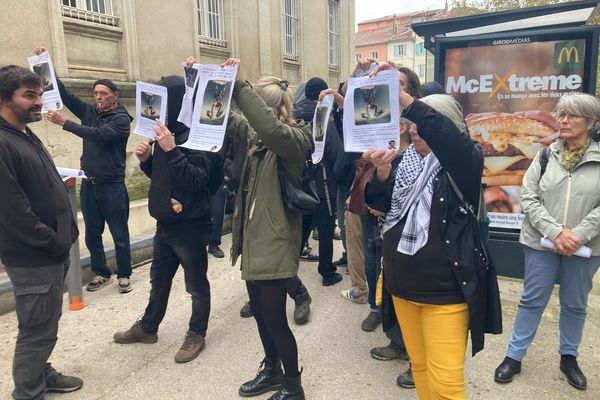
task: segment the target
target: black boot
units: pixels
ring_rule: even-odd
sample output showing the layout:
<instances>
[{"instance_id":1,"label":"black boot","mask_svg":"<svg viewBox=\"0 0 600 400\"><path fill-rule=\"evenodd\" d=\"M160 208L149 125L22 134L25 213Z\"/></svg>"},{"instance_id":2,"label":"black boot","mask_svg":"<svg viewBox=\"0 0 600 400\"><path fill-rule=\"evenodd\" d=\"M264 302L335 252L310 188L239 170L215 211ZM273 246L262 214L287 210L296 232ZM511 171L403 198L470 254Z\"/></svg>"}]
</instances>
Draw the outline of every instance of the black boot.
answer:
<instances>
[{"instance_id":1,"label":"black boot","mask_svg":"<svg viewBox=\"0 0 600 400\"><path fill-rule=\"evenodd\" d=\"M269 358L265 357L261 363L257 376L253 379L241 385L238 392L241 397L252 397L262 394L266 392L280 389L284 380L283 372L281 366L281 360L278 358Z\"/></svg>"},{"instance_id":2,"label":"black boot","mask_svg":"<svg viewBox=\"0 0 600 400\"><path fill-rule=\"evenodd\" d=\"M579 367L575 356L571 355L561 355L560 370L563 372L567 379L569 384L576 388L580 390L586 390L587 386L587 380L585 376Z\"/></svg>"},{"instance_id":3,"label":"black boot","mask_svg":"<svg viewBox=\"0 0 600 400\"><path fill-rule=\"evenodd\" d=\"M301 385L301 375L299 372L299 375L295 377L284 377L283 383L283 387L277 392L268 399L270 400L305 400L305 397L303 389Z\"/></svg>"}]
</instances>

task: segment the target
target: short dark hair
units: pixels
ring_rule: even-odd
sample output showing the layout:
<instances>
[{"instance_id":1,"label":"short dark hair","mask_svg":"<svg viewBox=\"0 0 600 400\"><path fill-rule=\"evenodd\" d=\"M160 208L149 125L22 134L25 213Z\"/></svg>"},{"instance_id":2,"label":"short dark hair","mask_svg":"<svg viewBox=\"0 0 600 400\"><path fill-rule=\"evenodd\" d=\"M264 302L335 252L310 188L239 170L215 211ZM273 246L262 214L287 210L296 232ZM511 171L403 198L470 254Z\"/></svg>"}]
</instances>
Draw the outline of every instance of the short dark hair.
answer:
<instances>
[{"instance_id":1,"label":"short dark hair","mask_svg":"<svg viewBox=\"0 0 600 400\"><path fill-rule=\"evenodd\" d=\"M424 97L423 95L423 91L421 87L420 81L417 74L409 68L405 67L399 67L398 70L403 73L407 76L407 90L408 94L417 99Z\"/></svg>"},{"instance_id":2,"label":"short dark hair","mask_svg":"<svg viewBox=\"0 0 600 400\"><path fill-rule=\"evenodd\" d=\"M24 85L30 88L42 88L42 81L40 76L22 67L15 65L9 65L0 68L0 100L10 100L17 89Z\"/></svg>"}]
</instances>

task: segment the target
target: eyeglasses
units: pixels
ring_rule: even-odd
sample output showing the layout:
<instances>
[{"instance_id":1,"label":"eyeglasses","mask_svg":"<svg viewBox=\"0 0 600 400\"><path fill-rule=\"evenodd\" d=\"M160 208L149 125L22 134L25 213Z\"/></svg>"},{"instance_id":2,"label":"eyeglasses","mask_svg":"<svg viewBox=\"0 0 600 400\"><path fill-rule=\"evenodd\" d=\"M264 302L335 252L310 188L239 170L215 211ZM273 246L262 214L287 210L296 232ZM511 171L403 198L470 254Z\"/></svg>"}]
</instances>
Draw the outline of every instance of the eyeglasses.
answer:
<instances>
[{"instance_id":1,"label":"eyeglasses","mask_svg":"<svg viewBox=\"0 0 600 400\"><path fill-rule=\"evenodd\" d=\"M560 112L562 113L556 114L555 115L556 119L560 121L566 118L569 121L577 119L584 118L584 116L582 115L578 115L570 113Z\"/></svg>"}]
</instances>

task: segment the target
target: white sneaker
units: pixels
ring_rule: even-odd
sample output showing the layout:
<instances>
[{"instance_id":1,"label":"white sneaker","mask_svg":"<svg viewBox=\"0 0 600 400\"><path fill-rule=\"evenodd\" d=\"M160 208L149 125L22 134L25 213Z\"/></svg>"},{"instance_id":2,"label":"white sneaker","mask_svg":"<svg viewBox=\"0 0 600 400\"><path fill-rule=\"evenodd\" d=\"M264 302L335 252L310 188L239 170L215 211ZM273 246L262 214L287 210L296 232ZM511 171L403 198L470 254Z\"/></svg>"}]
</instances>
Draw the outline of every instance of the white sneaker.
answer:
<instances>
[{"instance_id":1,"label":"white sneaker","mask_svg":"<svg viewBox=\"0 0 600 400\"><path fill-rule=\"evenodd\" d=\"M353 288L346 290L342 290L340 293L341 297L342 297L355 303L360 304L366 304L367 302L367 295L360 296L356 296L354 292Z\"/></svg>"},{"instance_id":2,"label":"white sneaker","mask_svg":"<svg viewBox=\"0 0 600 400\"><path fill-rule=\"evenodd\" d=\"M122 278L118 278L118 288L120 293L127 293L131 291L132 289L130 278L124 277L120 277Z\"/></svg>"}]
</instances>

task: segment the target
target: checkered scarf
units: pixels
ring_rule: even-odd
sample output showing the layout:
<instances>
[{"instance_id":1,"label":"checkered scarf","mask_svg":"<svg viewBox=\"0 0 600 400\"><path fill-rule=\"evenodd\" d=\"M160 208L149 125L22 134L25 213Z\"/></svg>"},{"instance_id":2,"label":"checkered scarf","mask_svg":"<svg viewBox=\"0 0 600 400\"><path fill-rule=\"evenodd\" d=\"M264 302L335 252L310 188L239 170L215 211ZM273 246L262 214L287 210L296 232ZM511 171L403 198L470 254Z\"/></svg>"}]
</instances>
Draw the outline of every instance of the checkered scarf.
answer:
<instances>
[{"instance_id":1,"label":"checkered scarf","mask_svg":"<svg viewBox=\"0 0 600 400\"><path fill-rule=\"evenodd\" d=\"M412 143L407 149L397 169L394 186L392 194L391 207L387 214L383 229L383 234L396 225L408 213L406 221L397 249L402 254L413 255L427 243L432 199L433 195L433 180L441 169L440 163L432 152L423 157L415 151Z\"/></svg>"}]
</instances>

